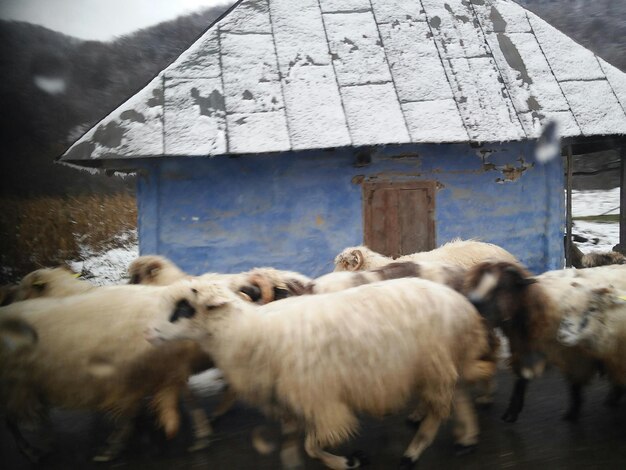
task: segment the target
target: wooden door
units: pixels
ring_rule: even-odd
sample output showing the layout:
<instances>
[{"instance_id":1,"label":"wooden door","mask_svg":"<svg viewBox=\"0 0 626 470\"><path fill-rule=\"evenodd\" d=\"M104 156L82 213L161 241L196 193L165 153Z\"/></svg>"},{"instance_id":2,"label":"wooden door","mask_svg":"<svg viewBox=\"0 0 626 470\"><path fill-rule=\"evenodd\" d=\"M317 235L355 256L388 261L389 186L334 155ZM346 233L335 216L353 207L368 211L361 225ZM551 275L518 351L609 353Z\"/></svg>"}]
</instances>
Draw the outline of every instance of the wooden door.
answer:
<instances>
[{"instance_id":1,"label":"wooden door","mask_svg":"<svg viewBox=\"0 0 626 470\"><path fill-rule=\"evenodd\" d=\"M414 182L363 182L364 226L364 243L371 249L387 256L396 257L412 253L431 250L436 247L434 218L436 185L434 181Z\"/></svg>"}]
</instances>

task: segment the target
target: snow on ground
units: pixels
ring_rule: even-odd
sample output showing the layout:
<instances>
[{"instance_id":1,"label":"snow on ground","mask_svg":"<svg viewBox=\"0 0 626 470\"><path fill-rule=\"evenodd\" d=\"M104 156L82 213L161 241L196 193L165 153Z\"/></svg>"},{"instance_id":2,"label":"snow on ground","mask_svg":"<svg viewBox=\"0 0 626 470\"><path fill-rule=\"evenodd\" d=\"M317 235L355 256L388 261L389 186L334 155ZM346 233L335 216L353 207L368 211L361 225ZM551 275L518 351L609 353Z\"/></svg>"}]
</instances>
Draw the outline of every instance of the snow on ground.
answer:
<instances>
[{"instance_id":1,"label":"snow on ground","mask_svg":"<svg viewBox=\"0 0 626 470\"><path fill-rule=\"evenodd\" d=\"M111 285L125 283L127 279L127 270L128 266L133 260L139 256L136 231L133 231L117 235L117 242L120 246L103 252L99 252L89 247L81 247L80 260L72 260L68 262L72 270L81 274L83 278L97 285Z\"/></svg>"},{"instance_id":2,"label":"snow on ground","mask_svg":"<svg viewBox=\"0 0 626 470\"><path fill-rule=\"evenodd\" d=\"M608 190L574 190L572 193L572 211L573 217L582 216L588 216L608 214L619 214L620 198L620 188L615 188ZM580 243L576 244L584 254L593 251L610 251L619 241L619 223L602 223L587 221L574 221L572 230L574 234L580 235L589 238L590 242Z\"/></svg>"}]
</instances>

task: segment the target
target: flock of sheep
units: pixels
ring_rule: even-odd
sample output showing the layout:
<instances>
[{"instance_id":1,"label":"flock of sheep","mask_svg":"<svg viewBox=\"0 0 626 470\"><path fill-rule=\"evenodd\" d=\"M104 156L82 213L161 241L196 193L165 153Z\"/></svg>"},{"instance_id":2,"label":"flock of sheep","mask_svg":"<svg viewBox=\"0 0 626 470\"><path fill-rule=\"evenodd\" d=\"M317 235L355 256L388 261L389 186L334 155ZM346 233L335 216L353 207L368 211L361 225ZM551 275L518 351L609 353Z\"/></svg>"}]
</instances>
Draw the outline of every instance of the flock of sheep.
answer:
<instances>
[{"instance_id":1,"label":"flock of sheep","mask_svg":"<svg viewBox=\"0 0 626 470\"><path fill-rule=\"evenodd\" d=\"M181 426L180 400L190 413L194 436L193 449L205 448L213 432L210 420L227 412L235 400L241 399L280 423L284 439L280 457L285 467L293 468L301 464L296 437L303 432L305 453L334 469L358 468L363 462L362 455L340 456L328 452L358 432L358 413L381 416L413 407L409 418L420 425L402 458L400 468L411 468L434 439L441 422L451 416L457 452L470 452L478 443L479 429L473 402L490 402L500 345L498 330L509 340L511 370L518 376L504 420L515 421L522 408L527 382L541 374L546 362L558 366L570 383L571 399L566 418L574 420L579 416L583 385L600 372L613 384L608 403L616 405L626 383L626 296L626 265L557 270L532 277L509 252L495 245L472 240L456 240L431 251L390 259L363 246L346 249L335 258L335 271L315 279L293 272L261 267L240 274L187 275L170 261L160 256L142 256L129 265L129 285L95 287L62 268L42 269L29 274L18 284L2 291L0 314L0 406L20 450L34 461L46 450L23 431L35 425L37 438L46 437L46 420L51 407L104 411L115 418L114 430L94 460L110 461L120 454L133 430L134 420L146 407L168 438L175 435ZM190 376L214 367L219 368L228 385L221 403L208 418L188 384ZM261 452L262 439L255 435L252 443Z\"/></svg>"}]
</instances>

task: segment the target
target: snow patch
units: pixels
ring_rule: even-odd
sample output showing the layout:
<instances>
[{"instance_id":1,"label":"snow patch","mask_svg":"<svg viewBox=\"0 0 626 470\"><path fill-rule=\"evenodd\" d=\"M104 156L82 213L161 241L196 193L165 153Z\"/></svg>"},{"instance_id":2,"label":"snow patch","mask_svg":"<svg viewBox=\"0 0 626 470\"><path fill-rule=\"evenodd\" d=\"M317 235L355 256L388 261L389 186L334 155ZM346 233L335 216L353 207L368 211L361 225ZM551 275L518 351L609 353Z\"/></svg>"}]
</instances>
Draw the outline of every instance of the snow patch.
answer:
<instances>
[{"instance_id":1,"label":"snow patch","mask_svg":"<svg viewBox=\"0 0 626 470\"><path fill-rule=\"evenodd\" d=\"M67 261L72 270L81 273L82 277L97 285L110 285L121 284L127 282L127 269L129 264L139 256L136 231L130 231L117 236L118 247L103 251L98 251L86 246L82 246L80 250L80 259Z\"/></svg>"}]
</instances>

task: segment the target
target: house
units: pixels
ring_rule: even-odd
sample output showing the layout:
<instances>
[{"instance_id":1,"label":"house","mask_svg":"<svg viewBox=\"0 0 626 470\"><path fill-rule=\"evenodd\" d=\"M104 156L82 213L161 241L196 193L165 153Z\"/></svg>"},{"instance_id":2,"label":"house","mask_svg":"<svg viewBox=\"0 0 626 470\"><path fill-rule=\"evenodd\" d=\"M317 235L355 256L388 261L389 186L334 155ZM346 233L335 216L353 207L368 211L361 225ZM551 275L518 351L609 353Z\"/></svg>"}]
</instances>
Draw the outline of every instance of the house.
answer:
<instances>
[{"instance_id":1,"label":"house","mask_svg":"<svg viewBox=\"0 0 626 470\"><path fill-rule=\"evenodd\" d=\"M140 252L165 254L191 273L211 271L234 272L265 264L317 276L331 269L334 256L345 247L363 243L390 256L430 249L456 237L475 238L498 244L515 254L535 273L564 265L564 166L558 144L549 155L536 158L537 140L545 123L556 121L563 145L570 149L596 142L619 142L626 133L626 75L516 3L504 0L244 0L237 2L185 52L141 90L79 139L59 160L63 163L106 170L137 172Z\"/></svg>"}]
</instances>

